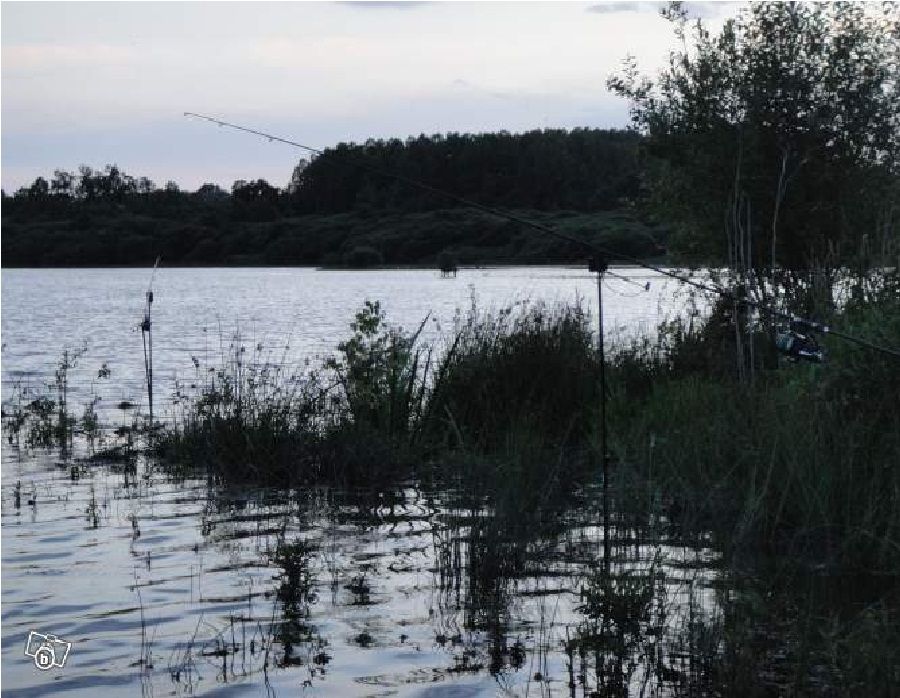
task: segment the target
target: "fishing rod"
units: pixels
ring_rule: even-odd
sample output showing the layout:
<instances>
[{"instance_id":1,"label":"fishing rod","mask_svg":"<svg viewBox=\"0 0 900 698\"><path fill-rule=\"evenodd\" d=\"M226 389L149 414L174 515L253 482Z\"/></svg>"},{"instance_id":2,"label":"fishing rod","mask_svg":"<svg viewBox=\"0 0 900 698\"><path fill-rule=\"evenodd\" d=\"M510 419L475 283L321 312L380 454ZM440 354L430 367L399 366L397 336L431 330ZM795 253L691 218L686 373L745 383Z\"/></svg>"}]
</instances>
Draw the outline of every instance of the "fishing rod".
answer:
<instances>
[{"instance_id":1,"label":"fishing rod","mask_svg":"<svg viewBox=\"0 0 900 698\"><path fill-rule=\"evenodd\" d=\"M453 193L412 178L360 162L354 165L380 176L394 179L415 188L437 194L447 199L504 219L514 222L579 246L589 251L596 257L617 258L675 280L688 286L726 298L738 305L750 307L810 331L827 334L887 355L900 359L900 349L878 345L865 339L837 330L825 324L778 309L715 284L691 278L610 248L602 244L589 242L567 234L552 227ZM272 142L283 143L317 155L323 155L325 151L279 136L193 112L184 112L184 116L198 119L265 138Z\"/></svg>"},{"instance_id":2,"label":"fishing rod","mask_svg":"<svg viewBox=\"0 0 900 698\"><path fill-rule=\"evenodd\" d=\"M404 183L414 188L436 194L446 199L538 231L590 251L589 270L597 273L598 315L599 321L599 421L598 448L601 464L603 493L602 497L603 557L608 572L611 556L609 497L609 459L607 449L605 355L603 320L603 277L608 271L607 257L618 258L695 288L730 299L737 305L741 304L789 321L792 327L798 325L810 330L827 333L900 359L900 350L880 346L863 339L834 330L826 325L785 312L733 292L718 285L692 279L629 255L614 251L604 245L585 241L540 223L447 191L415 179L361 162L352 164L368 172ZM813 339L792 331L783 337L778 338L777 346L794 360L802 358L814 361L822 361L822 353ZM325 151L286 138L197 113L185 112L184 116L195 118L288 145L318 155L324 155Z\"/></svg>"},{"instance_id":3,"label":"fishing rod","mask_svg":"<svg viewBox=\"0 0 900 698\"><path fill-rule=\"evenodd\" d=\"M147 386L151 435L153 427L153 356L152 333L152 319L151 314L153 299L153 281L162 257L158 256L152 270L150 279L145 296L145 305L143 317L140 326L144 353L145 377Z\"/></svg>"}]
</instances>

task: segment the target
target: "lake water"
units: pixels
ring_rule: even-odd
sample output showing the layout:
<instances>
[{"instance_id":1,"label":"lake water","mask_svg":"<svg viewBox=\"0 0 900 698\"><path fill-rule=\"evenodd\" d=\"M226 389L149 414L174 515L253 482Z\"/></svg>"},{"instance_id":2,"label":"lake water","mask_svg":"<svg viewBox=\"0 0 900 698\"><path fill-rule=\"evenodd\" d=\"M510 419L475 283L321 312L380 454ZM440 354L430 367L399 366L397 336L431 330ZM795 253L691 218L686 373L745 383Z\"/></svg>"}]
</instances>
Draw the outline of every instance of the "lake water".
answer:
<instances>
[{"instance_id":1,"label":"lake water","mask_svg":"<svg viewBox=\"0 0 900 698\"><path fill-rule=\"evenodd\" d=\"M414 482L375 494L318 489L297 491L229 489L200 478L177 479L148 461L88 465L52 452L21 453L4 443L2 463L2 680L4 696L271 695L400 696L590 695L600 685L600 654L573 651L573 638L598 636L593 582L603 547L597 494L590 485L572 489L528 519L491 510L479 493L429 490ZM391 321L413 329L431 312L427 333L438 338L474 302L485 310L524 301L580 301L591 311L596 301L595 279L577 268L463 269L456 279L443 279L430 270L352 272L305 269L162 269L154 277L154 356L157 390L164 395L197 358L215 357L239 330L242 341L293 361L326 354L348 333L348 324L365 299L381 300ZM142 399L143 365L139 321L150 270L4 270L2 274L3 399L22 386L47 384L64 347L88 346L70 379L73 399L83 400L94 391L107 403ZM715 584L720 556L701 533L686 544L661 515L630 518L620 512L611 531L615 544L610 568L624 582L615 592L641 608L618 640L630 695L665 695L683 684L692 660L689 631L717 613ZM671 287L657 275L619 269L636 283L611 278L605 297L606 330L619 334L646 331L680 307ZM41 671L24 651L31 631L72 643L64 667ZM112 371L109 380L96 378L103 363Z\"/></svg>"},{"instance_id":2,"label":"lake water","mask_svg":"<svg viewBox=\"0 0 900 698\"><path fill-rule=\"evenodd\" d=\"M305 268L159 269L154 278L153 329L154 381L157 394L170 394L176 377L192 373L192 355L205 364L215 364L237 333L248 347L263 346L263 354L275 360L299 361L325 354L350 334L349 324L366 299L380 301L391 323L414 331L430 313L424 336L432 338L448 334L457 313L465 316L474 301L481 310L499 309L516 303L579 302L592 313L596 310L596 277L580 267L507 267L461 270L456 278L445 279L435 270L346 271ZM93 390L109 405L124 399L139 403L145 398L142 338L138 328L151 275L150 269L3 269L2 277L2 376L5 396L17 385L42 387L51 380L64 349L88 348L68 379L74 400L82 400ZM604 325L609 337L652 329L682 306L677 283L643 269L613 269L628 281L608 276L604 289ZM96 381L97 371L105 362L111 371L110 381Z\"/></svg>"}]
</instances>

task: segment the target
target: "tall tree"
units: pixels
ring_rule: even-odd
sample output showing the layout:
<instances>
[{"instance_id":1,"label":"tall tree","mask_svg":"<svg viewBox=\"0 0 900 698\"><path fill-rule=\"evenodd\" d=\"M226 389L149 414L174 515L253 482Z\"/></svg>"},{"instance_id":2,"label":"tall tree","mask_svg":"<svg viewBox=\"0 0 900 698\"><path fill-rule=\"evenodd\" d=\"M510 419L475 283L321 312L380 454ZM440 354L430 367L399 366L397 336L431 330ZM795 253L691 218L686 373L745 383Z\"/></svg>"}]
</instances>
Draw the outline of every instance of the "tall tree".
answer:
<instances>
[{"instance_id":1,"label":"tall tree","mask_svg":"<svg viewBox=\"0 0 900 698\"><path fill-rule=\"evenodd\" d=\"M880 233L882 245L897 244L897 180L900 169L900 13L897 4L760 2L743 9L714 37L699 20L691 22L680 3L673 3L664 11L683 47L670 55L669 65L653 79L640 74L633 59L607 83L613 91L630 100L633 124L645 135L651 207L674 226L673 250L689 260L721 259L740 271L768 277L776 268L794 278L813 267L831 269L846 262L870 236Z\"/></svg>"}]
</instances>

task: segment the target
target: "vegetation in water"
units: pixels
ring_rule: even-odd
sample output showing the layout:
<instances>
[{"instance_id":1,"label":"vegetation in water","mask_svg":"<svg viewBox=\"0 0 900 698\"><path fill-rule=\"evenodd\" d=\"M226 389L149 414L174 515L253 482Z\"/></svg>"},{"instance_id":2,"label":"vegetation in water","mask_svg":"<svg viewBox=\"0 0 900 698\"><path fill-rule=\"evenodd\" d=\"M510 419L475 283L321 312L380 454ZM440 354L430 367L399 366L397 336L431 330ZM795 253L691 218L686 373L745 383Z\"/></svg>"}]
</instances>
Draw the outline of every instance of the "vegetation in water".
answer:
<instances>
[{"instance_id":1,"label":"vegetation in water","mask_svg":"<svg viewBox=\"0 0 900 698\"><path fill-rule=\"evenodd\" d=\"M151 439L154 452L170 470L206 467L212 481L302 486L329 483L385 490L401 482L439 483L458 514L437 536L439 603L464 610L464 626L489 634L489 668L522 664L524 644L508 636L513 591L536 555L553 557L567 517L566 500L584 492L615 499L612 519L595 503L587 570L579 578L580 619L565 640L571 694L618 695L651 691L681 695L893 693L899 679L897 580L900 576L900 375L894 355L824 338L827 363L793 363L773 351L775 334L797 330L769 308L807 314L867 343L900 348L900 287L898 283L898 19L893 5L758 3L744 9L714 37L676 2L665 11L684 47L656 79L643 78L632 64L609 85L629 100L640 135L609 140L644 149L645 210L675 226L670 248L688 262L720 260L725 297L705 299L710 311L665 323L653 337L607 346L607 396L599 393L599 352L581 309L535 306L464 317L444 344L425 345L420 334L390 327L378 303L366 303L334 355L323 366L291 368L262 360L237 340L222 367L198 367L195 381L175 388L172 421ZM332 179L331 171L362 160L418 178L439 171L462 192L488 193L490 203L544 209L581 206L592 215L608 205L576 191L577 204L537 185L523 202L487 177L464 183L457 155L479 152L490 162L509 144L555 143L551 133L536 138L453 138L341 147L298 170L286 196L259 182L237 186L228 205L257 234L279 224L279 205L308 223L321 214L365 221L366 235L336 234L329 249L307 247L306 233L277 235L289 260L328 259L357 266L451 255L464 262L472 231L422 239L377 227L397 211L464 230L472 212L440 209L427 195L400 206L400 191L363 176ZM633 551L658 550L662 534L688 536L706 534L725 559L715 603L695 598L693 580L682 577L687 603L670 606L672 569L661 579L662 552L642 567L619 565ZM271 560L282 570L276 599L284 611L280 643L290 664L299 645L325 651L309 622L311 546L281 540ZM81 193L61 195L40 182L14 199L13 224L59 232L59 220L36 216L56 206L90 216L112 199L84 187L93 175L83 172ZM66 392L66 356L57 375L56 398L23 401L4 414L11 438L30 420L38 443L71 444ZM122 194L123 207L156 200L175 209L189 199L172 189ZM527 256L518 231L496 223L490 245ZM179 260L223 259L220 241L209 235ZM372 579L363 569L343 586L362 605L372 596ZM839 611L833 597L853 589L860 578L877 589ZM12 235L13 259L30 259L32 232ZM599 451L599 402L606 397L609 459ZM486 665L466 647L453 670L478 671ZM534 242L536 256L576 251ZM353 640L364 648L376 640L365 630ZM565 225L576 214L545 213ZM546 680L538 655L534 682ZM91 222L75 217L75 230L90 229ZM434 163L424 154L454 155ZM150 233L135 248L145 255ZM585 541L569 540L573 556ZM102 523L92 506L88 523Z\"/></svg>"}]
</instances>

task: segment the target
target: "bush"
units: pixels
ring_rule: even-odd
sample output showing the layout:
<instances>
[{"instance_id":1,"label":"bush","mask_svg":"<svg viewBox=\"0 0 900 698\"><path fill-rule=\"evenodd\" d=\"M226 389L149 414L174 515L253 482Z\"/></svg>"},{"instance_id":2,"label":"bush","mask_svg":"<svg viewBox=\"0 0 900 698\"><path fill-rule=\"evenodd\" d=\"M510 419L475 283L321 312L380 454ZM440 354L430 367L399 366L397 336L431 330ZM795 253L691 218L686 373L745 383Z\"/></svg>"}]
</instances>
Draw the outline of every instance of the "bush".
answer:
<instances>
[{"instance_id":1,"label":"bush","mask_svg":"<svg viewBox=\"0 0 900 698\"><path fill-rule=\"evenodd\" d=\"M676 345L670 354L632 352L616 365L631 385L642 385L641 393L626 392L615 379L610 410L612 443L620 460L634 465L677 504L682 515L715 527L738 547L752 540L821 565L900 570L900 494L900 412L897 408L900 374L896 358L835 339L829 342L830 356L826 365L784 363L776 370L760 371L754 382L742 383L727 375L676 363L684 347ZM836 327L881 345L900 347L900 300L886 296L863 307L852 307L836 320ZM699 333L687 340L703 350L703 336L716 345L718 333Z\"/></svg>"},{"instance_id":2,"label":"bush","mask_svg":"<svg viewBox=\"0 0 900 698\"><path fill-rule=\"evenodd\" d=\"M592 427L591 417L598 392L598 364L586 318L580 307L551 307L537 305L517 313L510 308L479 317L472 315L458 331L449 349L439 362L429 403L427 428L432 436L447 446L479 450L490 450L500 447L510 435L523 430L539 434L551 444L583 444Z\"/></svg>"}]
</instances>

